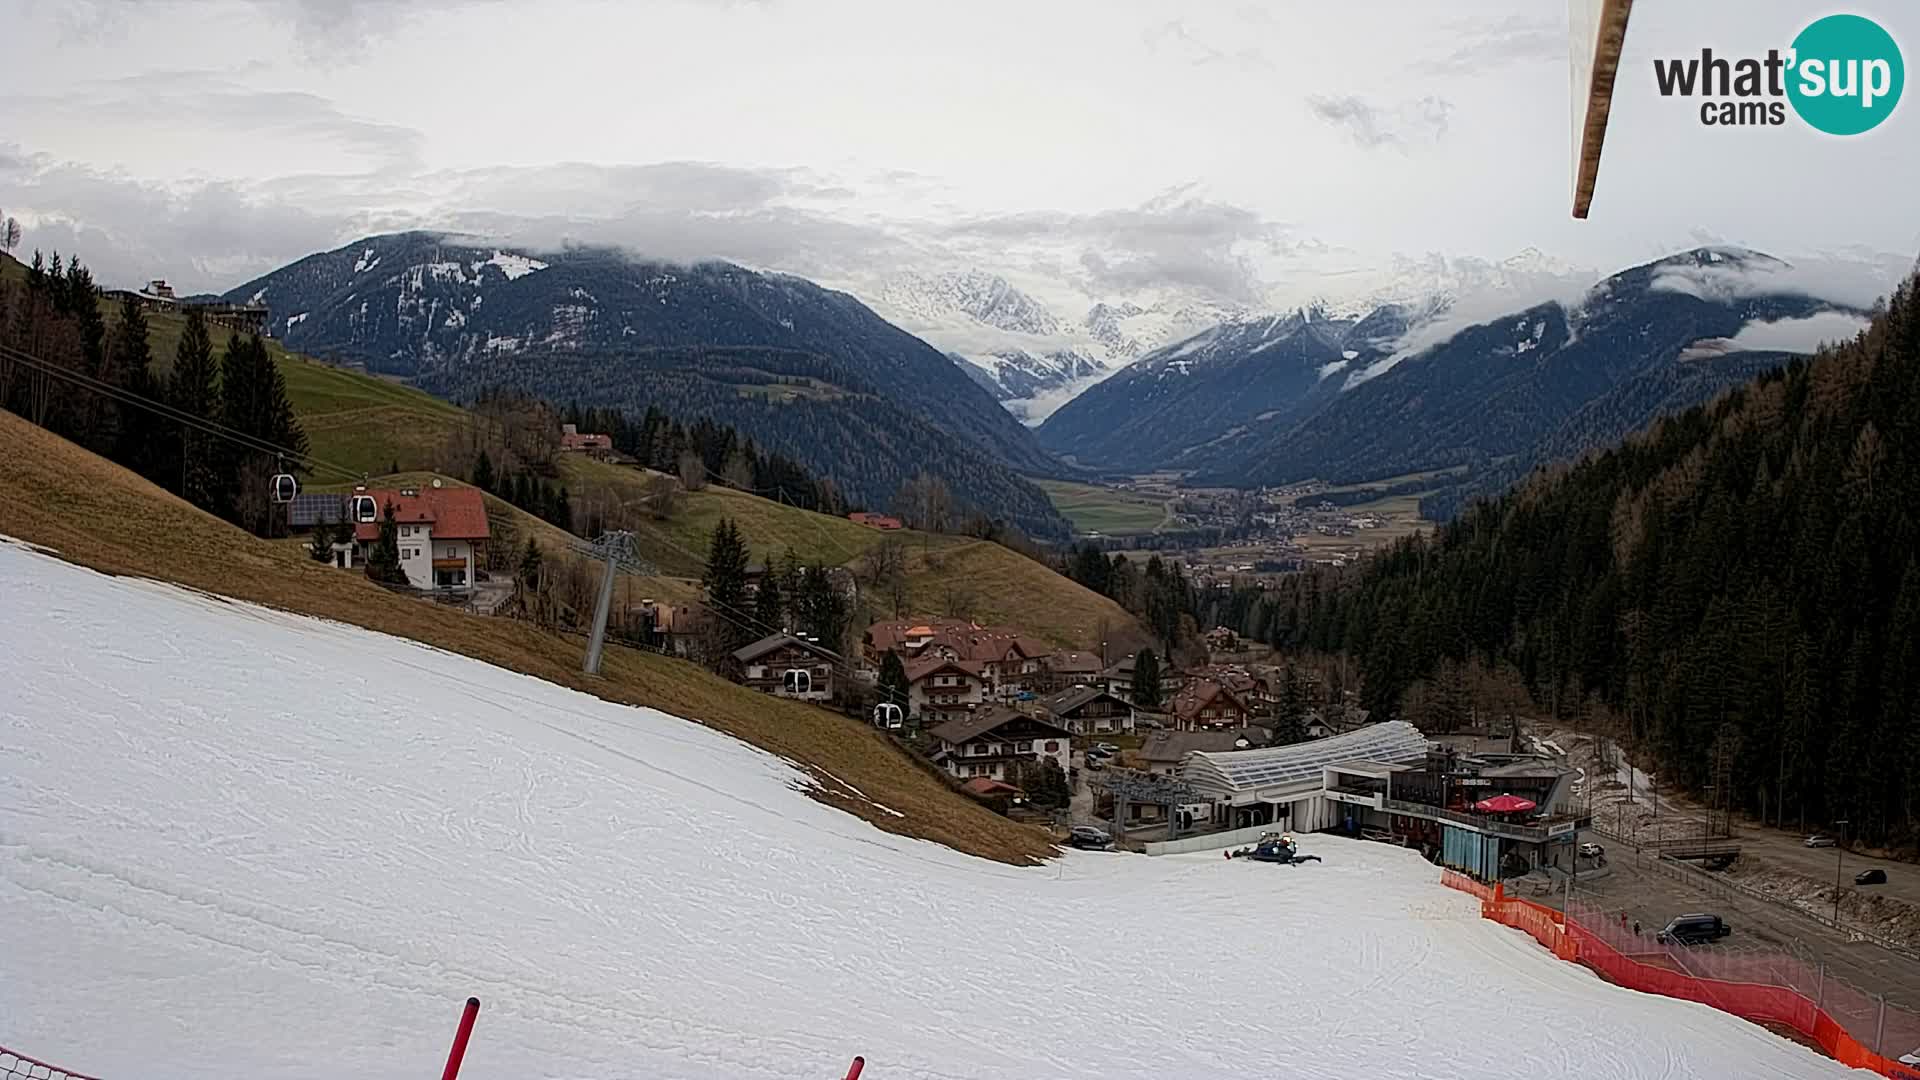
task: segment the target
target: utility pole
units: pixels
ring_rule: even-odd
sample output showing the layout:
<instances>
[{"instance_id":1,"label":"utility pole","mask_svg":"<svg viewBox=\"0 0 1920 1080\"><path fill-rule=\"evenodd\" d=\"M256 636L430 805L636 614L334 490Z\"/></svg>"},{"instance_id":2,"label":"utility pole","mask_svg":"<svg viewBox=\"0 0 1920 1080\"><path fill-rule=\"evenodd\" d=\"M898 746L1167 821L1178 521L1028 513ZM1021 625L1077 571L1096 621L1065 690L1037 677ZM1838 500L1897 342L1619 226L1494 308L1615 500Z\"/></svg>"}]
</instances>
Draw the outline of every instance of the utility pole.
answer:
<instances>
[{"instance_id":1,"label":"utility pole","mask_svg":"<svg viewBox=\"0 0 1920 1080\"><path fill-rule=\"evenodd\" d=\"M647 576L657 573L655 568L634 556L634 536L630 531L605 532L591 544L575 544L574 549L577 553L605 561L605 567L582 671L589 675L599 675L612 598L614 577L616 569Z\"/></svg>"},{"instance_id":2,"label":"utility pole","mask_svg":"<svg viewBox=\"0 0 1920 1080\"><path fill-rule=\"evenodd\" d=\"M1842 882L1842 871L1846 830L1850 822L1846 819L1841 819L1835 823L1841 832L1836 845L1836 878L1833 914L1833 923L1836 929L1840 927L1839 917Z\"/></svg>"}]
</instances>

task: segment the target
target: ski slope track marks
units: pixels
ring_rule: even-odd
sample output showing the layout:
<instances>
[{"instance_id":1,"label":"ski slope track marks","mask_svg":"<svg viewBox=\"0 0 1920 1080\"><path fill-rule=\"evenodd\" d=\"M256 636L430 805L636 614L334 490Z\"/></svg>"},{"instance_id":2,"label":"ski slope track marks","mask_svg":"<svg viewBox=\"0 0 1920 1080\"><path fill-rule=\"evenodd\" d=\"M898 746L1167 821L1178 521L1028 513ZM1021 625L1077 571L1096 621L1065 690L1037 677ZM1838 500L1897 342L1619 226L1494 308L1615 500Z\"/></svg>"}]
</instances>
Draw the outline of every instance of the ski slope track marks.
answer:
<instances>
[{"instance_id":1,"label":"ski slope track marks","mask_svg":"<svg viewBox=\"0 0 1920 1080\"><path fill-rule=\"evenodd\" d=\"M1014 868L882 832L795 789L817 782L776 757L697 724L603 700L396 638L75 567L15 543L0 549L0 1042L111 1080L415 1079L439 1067L464 997L486 1001L462 1074L470 1080L561 1078L827 1079L864 1053L873 1079L1379 1077L1478 1080L1503 1076L1821 1078L1847 1073L1814 1053L1710 1008L1619 990L1490 921L1411 852L1317 836L1306 842L1326 863L1289 869L1201 855L1158 858L1074 851L1042 867Z\"/></svg>"}]
</instances>

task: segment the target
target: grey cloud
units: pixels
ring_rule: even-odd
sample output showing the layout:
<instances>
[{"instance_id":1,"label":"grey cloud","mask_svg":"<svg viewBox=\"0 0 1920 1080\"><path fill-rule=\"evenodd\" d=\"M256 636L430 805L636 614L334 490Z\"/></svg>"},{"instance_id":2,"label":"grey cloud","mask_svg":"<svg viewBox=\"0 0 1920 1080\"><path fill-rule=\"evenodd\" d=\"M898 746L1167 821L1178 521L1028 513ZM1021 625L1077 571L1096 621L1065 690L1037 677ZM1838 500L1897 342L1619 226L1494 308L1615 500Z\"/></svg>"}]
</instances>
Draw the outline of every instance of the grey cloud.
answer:
<instances>
[{"instance_id":1,"label":"grey cloud","mask_svg":"<svg viewBox=\"0 0 1920 1080\"><path fill-rule=\"evenodd\" d=\"M410 175L296 176L250 185L218 183L157 184L27 153L0 143L0 203L27 223L26 247L79 252L104 282L117 285L162 275L191 290L222 289L279 265L370 233L414 229L458 231L544 251L578 243L619 246L639 256L683 263L716 258L812 276L839 276L852 266L899 263L910 254L908 242L880 227L846 222L784 200L799 198L834 199L838 189L803 169L752 170L689 162L607 167L581 164Z\"/></svg>"},{"instance_id":2,"label":"grey cloud","mask_svg":"<svg viewBox=\"0 0 1920 1080\"><path fill-rule=\"evenodd\" d=\"M159 127L180 124L182 118L216 118L226 136L287 136L322 141L340 149L363 154L378 168L417 168L426 141L420 132L407 127L368 120L343 113L330 99L306 92L250 89L214 72L179 71L81 83L58 95L17 94L0 96L0 111L31 110L39 116L67 119L76 124L94 123L102 116Z\"/></svg>"},{"instance_id":3,"label":"grey cloud","mask_svg":"<svg viewBox=\"0 0 1920 1080\"><path fill-rule=\"evenodd\" d=\"M1563 20L1507 15L1457 20L1449 25L1450 37L1458 44L1446 53L1415 64L1417 70L1438 74L1471 73L1514 63L1548 61L1565 62L1568 48L1567 30Z\"/></svg>"},{"instance_id":4,"label":"grey cloud","mask_svg":"<svg viewBox=\"0 0 1920 1080\"><path fill-rule=\"evenodd\" d=\"M103 284L126 284L161 275L194 290L221 287L331 244L348 224L278 200L265 199L237 185L222 183L158 185L0 147L0 202L18 214L26 227L23 248L74 252L90 265Z\"/></svg>"},{"instance_id":5,"label":"grey cloud","mask_svg":"<svg viewBox=\"0 0 1920 1080\"><path fill-rule=\"evenodd\" d=\"M1091 295L1167 287L1192 290L1229 303L1258 303L1266 292L1251 256L1254 252L1279 253L1290 249L1286 228L1244 208L1194 197L1178 188L1139 207L1078 215L1040 211L965 220L940 231L945 238L982 245L983 254L1012 243L1074 249L1080 286Z\"/></svg>"},{"instance_id":6,"label":"grey cloud","mask_svg":"<svg viewBox=\"0 0 1920 1080\"><path fill-rule=\"evenodd\" d=\"M1864 311L1886 296L1914 266L1909 257L1849 249L1787 259L1748 258L1703 266L1686 263L1661 268L1653 277L1652 288L1718 300L1730 300L1769 294L1799 294Z\"/></svg>"},{"instance_id":7,"label":"grey cloud","mask_svg":"<svg viewBox=\"0 0 1920 1080\"><path fill-rule=\"evenodd\" d=\"M1308 108L1319 119L1345 131L1358 144L1367 148L1396 147L1403 148L1411 144L1437 142L1445 135L1453 105L1445 99L1429 96L1390 107L1377 106L1355 95L1332 96L1316 95L1308 98Z\"/></svg>"}]
</instances>

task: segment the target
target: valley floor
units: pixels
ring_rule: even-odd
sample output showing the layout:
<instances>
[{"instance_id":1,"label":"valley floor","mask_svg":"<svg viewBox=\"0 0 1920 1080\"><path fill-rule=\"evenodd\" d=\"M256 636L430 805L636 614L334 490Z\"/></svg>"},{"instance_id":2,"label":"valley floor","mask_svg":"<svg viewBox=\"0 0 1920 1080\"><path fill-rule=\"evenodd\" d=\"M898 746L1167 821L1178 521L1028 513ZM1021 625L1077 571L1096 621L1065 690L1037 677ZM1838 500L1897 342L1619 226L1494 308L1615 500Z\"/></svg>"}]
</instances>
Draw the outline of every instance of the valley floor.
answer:
<instances>
[{"instance_id":1,"label":"valley floor","mask_svg":"<svg viewBox=\"0 0 1920 1080\"><path fill-rule=\"evenodd\" d=\"M654 710L623 706L402 639L77 567L19 545L0 542L0 755L0 1043L107 1078L416 1077L438 1066L465 996L486 1002L463 1075L478 1080L548 1076L750 1078L839 1076L857 1052L873 1078L1354 1076L1473 1079L1510 1076L1815 1078L1848 1074L1810 1051L1706 1007L1619 990L1490 921L1410 851L1314 836L1306 842L1326 863L1295 868L1193 857L1077 853L1022 869L884 832L803 794L817 780L770 753Z\"/></svg>"}]
</instances>

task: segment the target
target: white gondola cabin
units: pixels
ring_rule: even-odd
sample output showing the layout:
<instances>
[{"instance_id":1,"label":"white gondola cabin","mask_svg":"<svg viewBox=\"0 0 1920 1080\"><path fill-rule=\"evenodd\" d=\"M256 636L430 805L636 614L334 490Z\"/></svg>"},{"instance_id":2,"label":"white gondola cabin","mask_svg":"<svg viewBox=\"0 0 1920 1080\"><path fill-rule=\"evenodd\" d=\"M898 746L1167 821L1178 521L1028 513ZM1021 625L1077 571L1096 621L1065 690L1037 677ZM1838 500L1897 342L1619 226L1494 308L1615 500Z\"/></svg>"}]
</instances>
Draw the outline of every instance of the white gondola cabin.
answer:
<instances>
[{"instance_id":1,"label":"white gondola cabin","mask_svg":"<svg viewBox=\"0 0 1920 1080\"><path fill-rule=\"evenodd\" d=\"M875 727L890 730L898 730L904 726L904 713L899 705L891 702L884 702L877 705L873 710L872 721Z\"/></svg>"},{"instance_id":2,"label":"white gondola cabin","mask_svg":"<svg viewBox=\"0 0 1920 1080\"><path fill-rule=\"evenodd\" d=\"M812 693L812 676L810 671L798 668L786 669L783 678L783 689L788 696L805 696Z\"/></svg>"},{"instance_id":3,"label":"white gondola cabin","mask_svg":"<svg viewBox=\"0 0 1920 1080\"><path fill-rule=\"evenodd\" d=\"M299 488L297 479L293 474L281 473L273 476L270 482L270 493L272 501L277 504L288 504L292 502L298 493Z\"/></svg>"}]
</instances>

